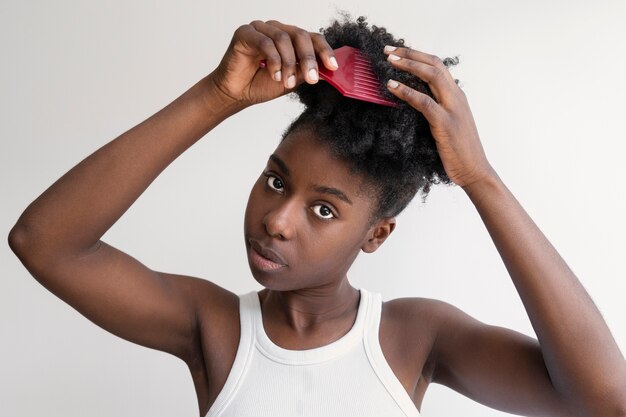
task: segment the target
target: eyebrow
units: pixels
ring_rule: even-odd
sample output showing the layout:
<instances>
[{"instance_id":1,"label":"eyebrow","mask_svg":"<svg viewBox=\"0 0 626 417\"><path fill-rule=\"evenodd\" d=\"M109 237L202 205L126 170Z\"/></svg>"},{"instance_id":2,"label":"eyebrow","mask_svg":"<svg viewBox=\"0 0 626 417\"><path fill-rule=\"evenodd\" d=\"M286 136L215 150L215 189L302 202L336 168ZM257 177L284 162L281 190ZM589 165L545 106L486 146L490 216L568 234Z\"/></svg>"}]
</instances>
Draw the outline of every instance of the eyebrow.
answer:
<instances>
[{"instance_id":1,"label":"eyebrow","mask_svg":"<svg viewBox=\"0 0 626 417\"><path fill-rule=\"evenodd\" d=\"M290 176L292 174L287 166L277 155L273 154L268 158L271 160L279 166L281 170L285 173L286 176Z\"/></svg>"},{"instance_id":2,"label":"eyebrow","mask_svg":"<svg viewBox=\"0 0 626 417\"><path fill-rule=\"evenodd\" d=\"M345 202L353 206L353 203L347 196L344 192L336 188L320 185L313 185L311 188L315 191L320 193L325 194L333 195ZM285 162L280 159L277 155L273 154L268 158L272 161L277 165L286 176L290 176L291 173Z\"/></svg>"},{"instance_id":3,"label":"eyebrow","mask_svg":"<svg viewBox=\"0 0 626 417\"><path fill-rule=\"evenodd\" d=\"M333 195L337 197L343 201L351 205L353 204L351 200L347 197L345 193L340 190L336 188L318 185L315 185L311 188L315 191L320 193Z\"/></svg>"}]
</instances>

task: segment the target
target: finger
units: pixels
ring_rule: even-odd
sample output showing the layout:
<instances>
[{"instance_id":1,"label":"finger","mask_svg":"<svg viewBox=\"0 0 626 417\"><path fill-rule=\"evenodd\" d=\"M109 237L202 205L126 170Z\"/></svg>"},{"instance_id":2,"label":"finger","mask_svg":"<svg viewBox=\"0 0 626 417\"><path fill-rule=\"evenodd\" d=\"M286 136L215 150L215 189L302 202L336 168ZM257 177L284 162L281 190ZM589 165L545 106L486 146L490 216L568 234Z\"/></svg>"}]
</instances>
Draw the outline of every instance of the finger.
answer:
<instances>
[{"instance_id":1,"label":"finger","mask_svg":"<svg viewBox=\"0 0 626 417\"><path fill-rule=\"evenodd\" d=\"M446 65L443 62L438 56L432 55L424 52L409 48L405 47L399 47L385 46L383 52L388 55L391 54L416 61L419 61L437 68L443 69L447 69ZM454 81L451 76L450 77L451 81Z\"/></svg>"},{"instance_id":2,"label":"finger","mask_svg":"<svg viewBox=\"0 0 626 417\"><path fill-rule=\"evenodd\" d=\"M432 98L426 94L422 93L394 80L390 79L387 84L388 90L392 92L397 97L405 101L414 108L423 114L431 125L435 124L438 119L442 116L443 110L439 104Z\"/></svg>"},{"instance_id":3,"label":"finger","mask_svg":"<svg viewBox=\"0 0 626 417\"><path fill-rule=\"evenodd\" d=\"M322 34L318 33L310 33L313 43L315 49L317 54L320 58L325 67L333 71L338 70L338 63L336 59L334 50L328 43L326 39Z\"/></svg>"},{"instance_id":4,"label":"finger","mask_svg":"<svg viewBox=\"0 0 626 417\"><path fill-rule=\"evenodd\" d=\"M280 29L289 34L299 62L299 68L302 73L303 78L309 83L313 84L318 82L319 78L317 58L311 35L308 31L292 25L287 25L274 20L267 21L267 23Z\"/></svg>"},{"instance_id":5,"label":"finger","mask_svg":"<svg viewBox=\"0 0 626 417\"><path fill-rule=\"evenodd\" d=\"M408 48L397 48L393 51L386 47L384 52L388 54L388 61L393 67L410 73L427 82L436 98L440 102L445 102L452 96L452 92L458 88L458 86L447 68L438 57Z\"/></svg>"},{"instance_id":6,"label":"finger","mask_svg":"<svg viewBox=\"0 0 626 417\"><path fill-rule=\"evenodd\" d=\"M266 41L265 39L260 47L270 49L273 47L277 52L278 57L273 61L266 59L269 70L275 80L282 81L286 88L292 88L295 86L297 69L296 66L296 55L292 43L290 35L282 30L274 26L258 20L251 22L250 24L260 33L266 36Z\"/></svg>"},{"instance_id":7,"label":"finger","mask_svg":"<svg viewBox=\"0 0 626 417\"><path fill-rule=\"evenodd\" d=\"M272 39L267 36L263 31L259 31L257 25L258 21L254 21L249 24L240 26L237 30L235 37L239 38L244 47L251 49L259 55L264 58L265 64L261 64L262 69L263 68L267 67L269 73L275 80L280 81L281 57Z\"/></svg>"}]
</instances>

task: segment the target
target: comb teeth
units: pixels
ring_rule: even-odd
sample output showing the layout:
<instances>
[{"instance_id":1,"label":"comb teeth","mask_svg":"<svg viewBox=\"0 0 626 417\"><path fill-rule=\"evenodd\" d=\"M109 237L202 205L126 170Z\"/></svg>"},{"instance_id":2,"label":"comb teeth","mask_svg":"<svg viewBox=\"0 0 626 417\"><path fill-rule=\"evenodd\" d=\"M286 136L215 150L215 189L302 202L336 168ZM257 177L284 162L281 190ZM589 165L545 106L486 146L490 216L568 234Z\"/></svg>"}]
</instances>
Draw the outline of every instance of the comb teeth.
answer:
<instances>
[{"instance_id":1,"label":"comb teeth","mask_svg":"<svg viewBox=\"0 0 626 417\"><path fill-rule=\"evenodd\" d=\"M354 85L355 93L360 96L364 96L370 99L381 97L379 92L380 82L373 71L369 62L361 53L355 53L354 70L355 75L354 80Z\"/></svg>"},{"instance_id":2,"label":"comb teeth","mask_svg":"<svg viewBox=\"0 0 626 417\"><path fill-rule=\"evenodd\" d=\"M337 59L339 64L339 69L332 71L326 70L324 66L320 64L320 78L328 82L332 85L345 96L356 99L383 105L394 107L398 107L398 104L388 100L381 94L380 90L382 84L374 72L370 62L364 54L359 49L348 46L344 46L334 50Z\"/></svg>"}]
</instances>

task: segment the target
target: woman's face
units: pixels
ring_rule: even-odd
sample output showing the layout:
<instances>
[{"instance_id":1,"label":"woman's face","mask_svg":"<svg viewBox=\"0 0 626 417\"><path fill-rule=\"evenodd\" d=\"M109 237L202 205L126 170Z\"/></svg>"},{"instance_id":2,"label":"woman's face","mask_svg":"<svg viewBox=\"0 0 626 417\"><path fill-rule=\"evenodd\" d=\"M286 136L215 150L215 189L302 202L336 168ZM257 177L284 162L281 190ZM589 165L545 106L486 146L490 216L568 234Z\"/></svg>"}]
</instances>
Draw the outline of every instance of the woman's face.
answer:
<instances>
[{"instance_id":1,"label":"woman's face","mask_svg":"<svg viewBox=\"0 0 626 417\"><path fill-rule=\"evenodd\" d=\"M362 193L363 177L352 173L346 163L332 157L331 152L308 131L294 131L287 136L270 157L264 171L252 188L244 218L244 234L250 268L255 279L266 288L282 291L336 284L346 277L347 271L361 249L371 253L393 229L393 225L380 242L379 221L371 226L369 222L374 203L366 193Z\"/></svg>"}]
</instances>

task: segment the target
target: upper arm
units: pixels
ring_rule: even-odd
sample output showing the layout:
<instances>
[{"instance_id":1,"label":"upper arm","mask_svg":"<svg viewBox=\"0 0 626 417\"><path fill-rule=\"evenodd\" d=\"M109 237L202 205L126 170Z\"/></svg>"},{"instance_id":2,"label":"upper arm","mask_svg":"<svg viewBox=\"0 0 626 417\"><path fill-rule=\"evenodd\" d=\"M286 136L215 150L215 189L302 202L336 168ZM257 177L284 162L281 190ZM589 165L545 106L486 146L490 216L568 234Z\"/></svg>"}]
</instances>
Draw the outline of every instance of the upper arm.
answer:
<instances>
[{"instance_id":1,"label":"upper arm","mask_svg":"<svg viewBox=\"0 0 626 417\"><path fill-rule=\"evenodd\" d=\"M506 412L531 416L571 416L575 414L554 388L544 362L540 346L537 340L515 331L501 327L484 324L448 303L433 300L433 306L437 323L436 335L431 354L433 363L432 381L445 385L466 396L487 406Z\"/></svg>"},{"instance_id":2,"label":"upper arm","mask_svg":"<svg viewBox=\"0 0 626 417\"><path fill-rule=\"evenodd\" d=\"M207 305L218 304L218 298L228 292L209 281L197 278L154 271L129 255L101 241L97 249L81 256L69 256L30 266L25 264L34 277L45 287L98 326L126 340L151 348L167 352L189 363L197 357L199 345L197 310L200 303Z\"/></svg>"}]
</instances>

